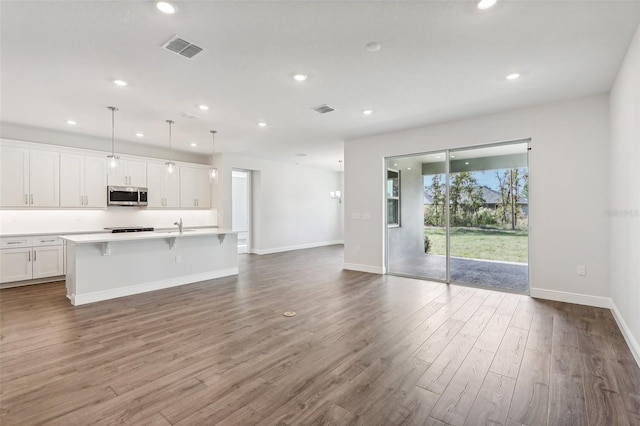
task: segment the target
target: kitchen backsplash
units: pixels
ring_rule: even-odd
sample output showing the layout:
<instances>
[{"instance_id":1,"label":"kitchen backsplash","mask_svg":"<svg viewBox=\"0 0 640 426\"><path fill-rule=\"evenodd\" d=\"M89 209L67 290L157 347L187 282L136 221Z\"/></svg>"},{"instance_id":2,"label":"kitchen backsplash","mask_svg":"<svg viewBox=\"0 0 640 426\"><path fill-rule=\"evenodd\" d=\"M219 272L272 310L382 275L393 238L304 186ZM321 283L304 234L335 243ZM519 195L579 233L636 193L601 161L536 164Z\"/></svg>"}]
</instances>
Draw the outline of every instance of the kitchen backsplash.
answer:
<instances>
[{"instance_id":1,"label":"kitchen backsplash","mask_svg":"<svg viewBox=\"0 0 640 426\"><path fill-rule=\"evenodd\" d=\"M174 227L173 223L182 218L185 227L198 226L217 226L217 209L205 210L148 210L135 207L110 207L103 210L50 210L42 209L16 210L8 209L0 210L0 235L22 234L29 233L49 233L82 232L99 231L106 227L141 226L146 226L158 228L167 228Z\"/></svg>"}]
</instances>

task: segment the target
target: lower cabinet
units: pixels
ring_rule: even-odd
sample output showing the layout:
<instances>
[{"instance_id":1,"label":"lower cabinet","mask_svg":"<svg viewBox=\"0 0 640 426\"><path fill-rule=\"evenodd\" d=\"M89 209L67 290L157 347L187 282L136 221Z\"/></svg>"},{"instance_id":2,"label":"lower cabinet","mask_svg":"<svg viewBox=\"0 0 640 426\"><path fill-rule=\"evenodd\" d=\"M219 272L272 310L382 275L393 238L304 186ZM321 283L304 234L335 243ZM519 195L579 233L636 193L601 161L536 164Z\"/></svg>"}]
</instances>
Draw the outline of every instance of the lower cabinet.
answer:
<instances>
[{"instance_id":1,"label":"lower cabinet","mask_svg":"<svg viewBox=\"0 0 640 426\"><path fill-rule=\"evenodd\" d=\"M0 249L0 283L11 282L52 277L64 275L64 246L59 238L53 237L30 237L17 239L5 238L2 239L2 249ZM5 248L14 245L20 245L23 247L11 248Z\"/></svg>"}]
</instances>

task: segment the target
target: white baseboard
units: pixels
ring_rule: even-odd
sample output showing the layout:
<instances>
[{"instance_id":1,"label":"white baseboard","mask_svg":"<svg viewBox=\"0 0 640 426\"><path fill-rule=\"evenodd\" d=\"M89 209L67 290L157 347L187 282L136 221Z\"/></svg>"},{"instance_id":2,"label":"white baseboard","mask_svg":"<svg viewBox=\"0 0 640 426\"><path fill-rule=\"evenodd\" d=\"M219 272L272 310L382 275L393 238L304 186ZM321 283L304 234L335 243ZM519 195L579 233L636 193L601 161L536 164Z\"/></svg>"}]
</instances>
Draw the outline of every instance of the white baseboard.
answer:
<instances>
[{"instance_id":1,"label":"white baseboard","mask_svg":"<svg viewBox=\"0 0 640 426\"><path fill-rule=\"evenodd\" d=\"M343 269L370 273L377 274L385 274L386 272L384 267L380 267L376 266L366 265L350 263L344 263Z\"/></svg>"},{"instance_id":2,"label":"white baseboard","mask_svg":"<svg viewBox=\"0 0 640 426\"><path fill-rule=\"evenodd\" d=\"M251 252L260 255L270 254L289 251L304 249L312 248L331 245L344 244L344 240L333 240L335 241L330 241L314 243L305 244L289 246L272 248L264 249L260 249L254 248L249 251Z\"/></svg>"},{"instance_id":3,"label":"white baseboard","mask_svg":"<svg viewBox=\"0 0 640 426\"><path fill-rule=\"evenodd\" d=\"M531 297L576 304L605 308L611 308L611 300L607 297L603 297L579 294L575 293L558 291L538 288L530 288L530 295Z\"/></svg>"},{"instance_id":4,"label":"white baseboard","mask_svg":"<svg viewBox=\"0 0 640 426\"><path fill-rule=\"evenodd\" d=\"M530 293L531 297L570 303L610 309L617 324L637 364L640 368L640 346L628 326L622 315L611 298L578 294L574 293L557 291L537 288L531 288Z\"/></svg>"},{"instance_id":5,"label":"white baseboard","mask_svg":"<svg viewBox=\"0 0 640 426\"><path fill-rule=\"evenodd\" d=\"M622 315L617 308L613 300L610 300L611 308L612 313L614 318L620 329L627 344L639 367L640 367L640 346L637 341L634 337L632 333Z\"/></svg>"},{"instance_id":6,"label":"white baseboard","mask_svg":"<svg viewBox=\"0 0 640 426\"><path fill-rule=\"evenodd\" d=\"M225 269L203 273L179 277L136 285L101 291L83 294L75 294L67 295L73 305L76 306L101 301L132 295L152 291L213 279L239 274L238 266Z\"/></svg>"}]
</instances>

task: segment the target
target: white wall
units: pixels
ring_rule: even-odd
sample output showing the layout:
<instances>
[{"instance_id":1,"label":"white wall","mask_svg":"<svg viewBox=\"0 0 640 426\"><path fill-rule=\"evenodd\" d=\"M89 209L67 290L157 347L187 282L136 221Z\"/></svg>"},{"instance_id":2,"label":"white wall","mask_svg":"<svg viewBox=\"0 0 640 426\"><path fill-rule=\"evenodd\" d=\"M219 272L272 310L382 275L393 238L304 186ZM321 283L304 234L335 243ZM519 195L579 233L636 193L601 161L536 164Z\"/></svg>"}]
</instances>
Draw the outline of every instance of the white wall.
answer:
<instances>
[{"instance_id":1,"label":"white wall","mask_svg":"<svg viewBox=\"0 0 640 426\"><path fill-rule=\"evenodd\" d=\"M253 158L232 154L220 154L216 156L215 164L219 171L219 181L213 191L213 204L219 208L219 222L223 228L232 226L231 178L233 168L253 171L252 192L252 205L253 213L251 250L259 254L339 243L343 241L342 228L342 206L337 200L329 198L329 192L337 189L340 182L340 173L287 163Z\"/></svg>"},{"instance_id":2,"label":"white wall","mask_svg":"<svg viewBox=\"0 0 640 426\"><path fill-rule=\"evenodd\" d=\"M345 268L383 273L384 224L383 157L531 138L530 177L530 274L532 295L608 307L609 251L610 234L609 221L603 213L608 206L609 176L609 111L608 96L603 94L562 102L478 117L461 121L349 141L345 142L345 196ZM371 220L351 220L352 213L371 213ZM587 266L587 276L578 276L575 269L578 264Z\"/></svg>"},{"instance_id":3,"label":"white wall","mask_svg":"<svg viewBox=\"0 0 640 426\"><path fill-rule=\"evenodd\" d=\"M0 122L0 138L68 147L101 151L111 151L111 139L85 135L77 133L27 126L12 123ZM168 141L160 145L153 145L149 143L135 143L128 141L121 141L116 138L114 144L116 154L122 154L155 158L166 160L168 156ZM211 154L203 155L191 152L179 151L174 148L172 160L204 164L211 164Z\"/></svg>"},{"instance_id":4,"label":"white wall","mask_svg":"<svg viewBox=\"0 0 640 426\"><path fill-rule=\"evenodd\" d=\"M179 218L183 218L185 227L200 226L216 226L217 210L149 210L137 207L110 207L106 209L99 210L65 209L36 209L22 210L6 209L0 210L0 235L35 233L57 233L88 232L100 231L107 227L140 226L148 226L158 228L171 228Z\"/></svg>"},{"instance_id":5,"label":"white wall","mask_svg":"<svg viewBox=\"0 0 640 426\"><path fill-rule=\"evenodd\" d=\"M627 340L635 351L636 359L640 364L640 276L640 28L639 26L611 92L611 161L610 210L619 212L619 216L612 215L609 220L611 229L610 276L611 296L615 313Z\"/></svg>"}]
</instances>

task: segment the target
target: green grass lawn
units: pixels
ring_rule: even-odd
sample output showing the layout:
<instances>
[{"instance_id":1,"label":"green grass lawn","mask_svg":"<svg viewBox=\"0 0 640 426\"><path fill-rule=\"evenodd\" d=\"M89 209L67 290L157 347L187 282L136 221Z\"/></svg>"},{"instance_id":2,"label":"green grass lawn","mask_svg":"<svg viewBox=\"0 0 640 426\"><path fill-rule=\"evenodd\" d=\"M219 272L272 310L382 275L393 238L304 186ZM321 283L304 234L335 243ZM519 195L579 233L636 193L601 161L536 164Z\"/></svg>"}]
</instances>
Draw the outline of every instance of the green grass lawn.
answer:
<instances>
[{"instance_id":1,"label":"green grass lawn","mask_svg":"<svg viewBox=\"0 0 640 426\"><path fill-rule=\"evenodd\" d=\"M456 257L528 263L528 240L527 231L519 230L514 231L497 229L465 228L451 228L450 240L451 248L450 252L452 257ZM445 255L446 239L444 228L434 227L425 227L425 233L431 241L431 247L430 254Z\"/></svg>"}]
</instances>

